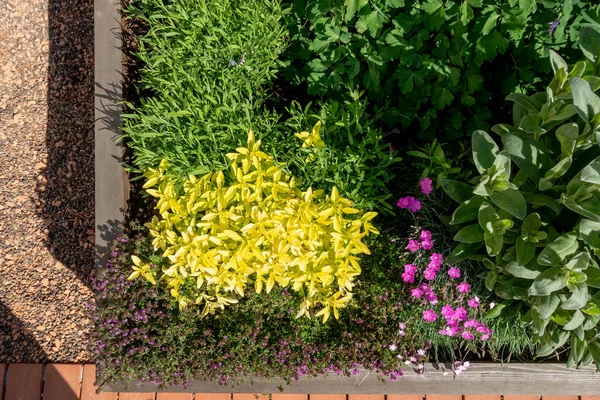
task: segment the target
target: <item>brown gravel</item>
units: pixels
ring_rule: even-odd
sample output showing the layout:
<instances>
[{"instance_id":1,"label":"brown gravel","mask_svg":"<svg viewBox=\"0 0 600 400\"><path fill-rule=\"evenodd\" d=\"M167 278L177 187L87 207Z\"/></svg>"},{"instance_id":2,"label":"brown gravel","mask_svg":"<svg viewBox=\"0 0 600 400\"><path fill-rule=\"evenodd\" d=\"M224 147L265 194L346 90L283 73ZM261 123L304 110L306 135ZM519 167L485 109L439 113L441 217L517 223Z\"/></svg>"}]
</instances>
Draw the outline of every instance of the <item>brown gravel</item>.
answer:
<instances>
[{"instance_id":1,"label":"brown gravel","mask_svg":"<svg viewBox=\"0 0 600 400\"><path fill-rule=\"evenodd\" d=\"M93 325L86 315L86 304L93 298L88 279L93 269L94 209L93 130L94 117L93 74L93 0L1 0L0 5L0 362L81 362L90 360L85 337Z\"/></svg>"}]
</instances>

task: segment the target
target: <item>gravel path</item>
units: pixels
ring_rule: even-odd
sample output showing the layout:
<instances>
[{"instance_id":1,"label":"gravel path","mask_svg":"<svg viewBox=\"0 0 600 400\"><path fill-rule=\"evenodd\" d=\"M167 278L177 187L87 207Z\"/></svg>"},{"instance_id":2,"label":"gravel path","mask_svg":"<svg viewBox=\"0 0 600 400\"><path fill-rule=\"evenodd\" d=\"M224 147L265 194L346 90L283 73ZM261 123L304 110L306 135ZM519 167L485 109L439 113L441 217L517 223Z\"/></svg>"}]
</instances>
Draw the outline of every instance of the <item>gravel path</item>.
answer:
<instances>
[{"instance_id":1,"label":"gravel path","mask_svg":"<svg viewBox=\"0 0 600 400\"><path fill-rule=\"evenodd\" d=\"M0 0L0 362L81 362L90 360L85 338L93 323L86 317L86 305L92 298L88 278L93 268L93 213L94 209L93 130L94 115L93 92L93 0Z\"/></svg>"}]
</instances>

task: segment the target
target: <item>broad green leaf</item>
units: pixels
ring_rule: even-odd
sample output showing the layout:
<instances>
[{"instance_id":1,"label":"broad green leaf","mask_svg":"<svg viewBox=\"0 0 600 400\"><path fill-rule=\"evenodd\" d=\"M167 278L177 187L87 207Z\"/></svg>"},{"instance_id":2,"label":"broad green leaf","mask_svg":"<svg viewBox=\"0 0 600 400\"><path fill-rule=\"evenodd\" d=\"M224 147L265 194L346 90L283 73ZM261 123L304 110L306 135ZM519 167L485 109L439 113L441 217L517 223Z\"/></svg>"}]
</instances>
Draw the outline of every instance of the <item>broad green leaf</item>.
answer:
<instances>
[{"instance_id":1,"label":"broad green leaf","mask_svg":"<svg viewBox=\"0 0 600 400\"><path fill-rule=\"evenodd\" d=\"M577 254L570 259L565 265L566 269L576 271L582 271L587 269L591 258L588 252L584 251Z\"/></svg>"},{"instance_id":2,"label":"broad green leaf","mask_svg":"<svg viewBox=\"0 0 600 400\"><path fill-rule=\"evenodd\" d=\"M436 108L438 110L442 110L448 106L451 105L454 98L454 96L451 91L444 87L436 86L433 92L432 99L432 103Z\"/></svg>"},{"instance_id":3,"label":"broad green leaf","mask_svg":"<svg viewBox=\"0 0 600 400\"><path fill-rule=\"evenodd\" d=\"M583 216L591 220L596 222L600 222L600 200L594 196L591 197L583 201L577 202L564 194L561 197L562 203L568 208L573 211L578 213Z\"/></svg>"},{"instance_id":4,"label":"broad green leaf","mask_svg":"<svg viewBox=\"0 0 600 400\"><path fill-rule=\"evenodd\" d=\"M540 190L547 190L552 187L552 183L565 174L568 170L572 164L572 157L566 157L561 160L553 167L546 173L543 179L545 183L543 185L540 179Z\"/></svg>"},{"instance_id":5,"label":"broad green leaf","mask_svg":"<svg viewBox=\"0 0 600 400\"><path fill-rule=\"evenodd\" d=\"M498 277L498 273L495 271L489 271L486 275L485 282L485 287L490 291L492 292Z\"/></svg>"},{"instance_id":6,"label":"broad green leaf","mask_svg":"<svg viewBox=\"0 0 600 400\"><path fill-rule=\"evenodd\" d=\"M487 253L491 256L495 256L499 254L503 246L503 235L499 234L484 232L484 239Z\"/></svg>"},{"instance_id":7,"label":"broad green leaf","mask_svg":"<svg viewBox=\"0 0 600 400\"><path fill-rule=\"evenodd\" d=\"M588 301L588 285L584 282L573 285L572 284L570 289L572 294L568 299L561 304L561 308L567 310L578 310L586 305Z\"/></svg>"},{"instance_id":8,"label":"broad green leaf","mask_svg":"<svg viewBox=\"0 0 600 400\"><path fill-rule=\"evenodd\" d=\"M473 257L482 245L482 243L461 243L446 257L446 261L449 265L453 265L460 262Z\"/></svg>"},{"instance_id":9,"label":"broad green leaf","mask_svg":"<svg viewBox=\"0 0 600 400\"><path fill-rule=\"evenodd\" d=\"M596 115L600 113L600 98L592 91L588 82L580 78L570 78L569 81L573 96L573 103L577 109L578 113L583 120L589 123L594 119Z\"/></svg>"},{"instance_id":10,"label":"broad green leaf","mask_svg":"<svg viewBox=\"0 0 600 400\"><path fill-rule=\"evenodd\" d=\"M510 93L505 100L512 101L520 105L527 110L536 113L540 112L543 105L542 103L534 99L529 96L519 93Z\"/></svg>"},{"instance_id":11,"label":"broad green leaf","mask_svg":"<svg viewBox=\"0 0 600 400\"><path fill-rule=\"evenodd\" d=\"M498 304L492 309L485 314L484 318L488 319L492 319L497 317L501 315L503 309L512 304L513 300L505 300Z\"/></svg>"},{"instance_id":12,"label":"broad green leaf","mask_svg":"<svg viewBox=\"0 0 600 400\"><path fill-rule=\"evenodd\" d=\"M427 13L429 14L433 14L443 6L442 0L427 0L426 2L421 5L421 9Z\"/></svg>"},{"instance_id":13,"label":"broad green leaf","mask_svg":"<svg viewBox=\"0 0 600 400\"><path fill-rule=\"evenodd\" d=\"M505 266L505 270L509 273L515 277L519 278L528 279L536 279L546 268L543 267L535 263L530 263L526 265L522 265L515 261L509 263Z\"/></svg>"},{"instance_id":14,"label":"broad green leaf","mask_svg":"<svg viewBox=\"0 0 600 400\"><path fill-rule=\"evenodd\" d=\"M484 232L479 224L474 224L463 228L454 236L454 240L459 242L470 243L474 243L483 242L484 240L483 234Z\"/></svg>"},{"instance_id":15,"label":"broad green leaf","mask_svg":"<svg viewBox=\"0 0 600 400\"><path fill-rule=\"evenodd\" d=\"M368 0L345 0L344 3L346 10L345 16L344 18L346 22L350 21L360 9L364 6L368 4Z\"/></svg>"},{"instance_id":16,"label":"broad green leaf","mask_svg":"<svg viewBox=\"0 0 600 400\"><path fill-rule=\"evenodd\" d=\"M540 194L536 194L528 192L524 192L523 195L526 201L530 204L536 206L535 208L542 206L545 206L553 210L557 215L560 213L561 209L560 205L558 201L552 197Z\"/></svg>"},{"instance_id":17,"label":"broad green leaf","mask_svg":"<svg viewBox=\"0 0 600 400\"><path fill-rule=\"evenodd\" d=\"M474 162L480 174L484 174L493 164L499 152L499 147L491 137L485 131L477 130L472 134L472 145Z\"/></svg>"},{"instance_id":18,"label":"broad green leaf","mask_svg":"<svg viewBox=\"0 0 600 400\"><path fill-rule=\"evenodd\" d=\"M566 283L563 275L561 271L561 267L557 266L548 269L540 274L534 281L528 291L529 295L534 296L547 296L565 287Z\"/></svg>"},{"instance_id":19,"label":"broad green leaf","mask_svg":"<svg viewBox=\"0 0 600 400\"><path fill-rule=\"evenodd\" d=\"M481 34L484 35L488 35L496 26L497 21L500 16L500 14L495 12L492 12L489 16L484 25Z\"/></svg>"},{"instance_id":20,"label":"broad green leaf","mask_svg":"<svg viewBox=\"0 0 600 400\"><path fill-rule=\"evenodd\" d=\"M478 214L480 207L484 201L484 198L480 196L475 196L470 199L459 205L452 215L452 219L451 224L455 225L460 224L474 220L478 220Z\"/></svg>"},{"instance_id":21,"label":"broad green leaf","mask_svg":"<svg viewBox=\"0 0 600 400\"><path fill-rule=\"evenodd\" d=\"M536 244L532 242L525 240L521 237L516 240L516 252L517 256L518 264L523 265L527 264L534 256L536 251Z\"/></svg>"},{"instance_id":22,"label":"broad green leaf","mask_svg":"<svg viewBox=\"0 0 600 400\"><path fill-rule=\"evenodd\" d=\"M586 27L582 27L579 33L579 44L586 58L594 64L598 64L600 57L600 32L592 28Z\"/></svg>"},{"instance_id":23,"label":"broad green leaf","mask_svg":"<svg viewBox=\"0 0 600 400\"><path fill-rule=\"evenodd\" d=\"M540 174L544 174L551 168L552 164L548 152L540 143L529 138L519 133L508 133L501 138L504 145L504 149L510 154L511 160L515 162L521 170L527 174L527 176L537 184L540 178Z\"/></svg>"},{"instance_id":24,"label":"broad green leaf","mask_svg":"<svg viewBox=\"0 0 600 400\"><path fill-rule=\"evenodd\" d=\"M598 157L581 170L581 179L582 181L598 185L600 185L600 157Z\"/></svg>"},{"instance_id":25,"label":"broad green leaf","mask_svg":"<svg viewBox=\"0 0 600 400\"><path fill-rule=\"evenodd\" d=\"M495 292L498 296L504 299L509 299L522 300L528 297L527 289L521 285L528 284L529 281L524 281L518 278L513 278L504 281L497 286Z\"/></svg>"},{"instance_id":26,"label":"broad green leaf","mask_svg":"<svg viewBox=\"0 0 600 400\"><path fill-rule=\"evenodd\" d=\"M473 197L473 188L472 186L459 181L448 179L441 179L441 185L444 191L455 201L460 204L461 204Z\"/></svg>"},{"instance_id":27,"label":"broad green leaf","mask_svg":"<svg viewBox=\"0 0 600 400\"><path fill-rule=\"evenodd\" d=\"M592 341L588 343L588 349L591 356L596 367L597 372L600 371L600 343L596 340L597 341Z\"/></svg>"},{"instance_id":28,"label":"broad green leaf","mask_svg":"<svg viewBox=\"0 0 600 400\"><path fill-rule=\"evenodd\" d=\"M590 287L596 288L600 289L600 269L595 267L590 267L586 269L585 273L587 277L586 284Z\"/></svg>"},{"instance_id":29,"label":"broad green leaf","mask_svg":"<svg viewBox=\"0 0 600 400\"><path fill-rule=\"evenodd\" d=\"M518 189L512 189L510 188L500 192L493 192L490 197L493 202L499 207L510 213L512 215L519 219L524 219L527 214L527 205L525 199L521 193Z\"/></svg>"},{"instance_id":30,"label":"broad green leaf","mask_svg":"<svg viewBox=\"0 0 600 400\"><path fill-rule=\"evenodd\" d=\"M557 308L560 303L560 300L558 296L553 294L549 296L544 296L540 298L539 309L539 316L543 319L549 319L551 315L555 312Z\"/></svg>"},{"instance_id":31,"label":"broad green leaf","mask_svg":"<svg viewBox=\"0 0 600 400\"><path fill-rule=\"evenodd\" d=\"M588 219L584 219L580 222L579 231L579 238L586 242L590 246L593 248L600 249L600 222L592 221Z\"/></svg>"},{"instance_id":32,"label":"broad green leaf","mask_svg":"<svg viewBox=\"0 0 600 400\"><path fill-rule=\"evenodd\" d=\"M552 242L546 245L538 257L537 262L541 265L550 266L554 266L562 263L567 256L574 253L578 249L577 236L573 233L568 233L560 236Z\"/></svg>"},{"instance_id":33,"label":"broad green leaf","mask_svg":"<svg viewBox=\"0 0 600 400\"><path fill-rule=\"evenodd\" d=\"M555 73L560 69L564 69L566 73L567 71L568 73L568 65L566 62L559 54L552 50L549 51L550 56L550 60L553 71Z\"/></svg>"},{"instance_id":34,"label":"broad green leaf","mask_svg":"<svg viewBox=\"0 0 600 400\"><path fill-rule=\"evenodd\" d=\"M546 130L541 127L542 121L541 116L537 114L531 114L524 117L521 121L519 125L519 129L525 132L533 134L546 132Z\"/></svg>"},{"instance_id":35,"label":"broad green leaf","mask_svg":"<svg viewBox=\"0 0 600 400\"><path fill-rule=\"evenodd\" d=\"M521 228L523 233L532 232L538 231L540 229L541 225L541 219L539 214L535 213L530 213L523 221L522 228Z\"/></svg>"},{"instance_id":36,"label":"broad green leaf","mask_svg":"<svg viewBox=\"0 0 600 400\"><path fill-rule=\"evenodd\" d=\"M585 319L585 315L580 311L576 310L572 316L570 320L563 328L564 330L569 331L575 330L577 328L583 323Z\"/></svg>"},{"instance_id":37,"label":"broad green leaf","mask_svg":"<svg viewBox=\"0 0 600 400\"><path fill-rule=\"evenodd\" d=\"M494 224L499 218L499 217L495 210L493 206L486 202L483 202L479 208L478 215L478 221L480 225L484 231L490 233L494 233L495 229Z\"/></svg>"},{"instance_id":38,"label":"broad green leaf","mask_svg":"<svg viewBox=\"0 0 600 400\"><path fill-rule=\"evenodd\" d=\"M569 123L561 126L557 129L555 134L557 138L561 145L561 157L571 157L573 154L579 133L579 129L576 123Z\"/></svg>"}]
</instances>

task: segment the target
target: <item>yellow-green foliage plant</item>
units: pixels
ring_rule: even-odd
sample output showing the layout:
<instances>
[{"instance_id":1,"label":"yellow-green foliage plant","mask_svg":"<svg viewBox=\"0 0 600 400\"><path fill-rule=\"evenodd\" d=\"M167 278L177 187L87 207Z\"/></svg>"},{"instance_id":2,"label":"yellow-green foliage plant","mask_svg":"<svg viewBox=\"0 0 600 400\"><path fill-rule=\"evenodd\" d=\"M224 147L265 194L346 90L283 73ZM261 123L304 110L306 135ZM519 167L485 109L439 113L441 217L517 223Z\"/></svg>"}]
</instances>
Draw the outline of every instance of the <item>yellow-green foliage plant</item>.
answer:
<instances>
[{"instance_id":1,"label":"yellow-green foliage plant","mask_svg":"<svg viewBox=\"0 0 600 400\"><path fill-rule=\"evenodd\" d=\"M143 277L150 281L164 281L182 309L193 303L204 305L203 315L211 314L243 297L248 284L253 284L256 292L270 292L275 284L291 288L302 296L303 301L296 317L310 316L312 308L319 307L318 315L325 323L332 313L338 319L339 309L346 306L351 299L355 279L361 272L358 256L371 253L361 240L370 233L379 234L378 230L369 222L378 214L355 209L351 201L341 197L335 187L328 196L322 190L300 190L291 176L283 172L272 157L260 151L261 140L256 141L252 131L248 134L247 147L237 148L235 153L226 154L230 164L229 173L211 172L199 178L190 175L181 189L177 189L171 178L166 174L168 163L163 159L158 169L151 169L145 173L147 193L159 200L156 207L159 213L147 226L153 238L154 249L161 252L166 261L163 267L144 266L138 258L134 258L134 271L129 278Z\"/></svg>"}]
</instances>

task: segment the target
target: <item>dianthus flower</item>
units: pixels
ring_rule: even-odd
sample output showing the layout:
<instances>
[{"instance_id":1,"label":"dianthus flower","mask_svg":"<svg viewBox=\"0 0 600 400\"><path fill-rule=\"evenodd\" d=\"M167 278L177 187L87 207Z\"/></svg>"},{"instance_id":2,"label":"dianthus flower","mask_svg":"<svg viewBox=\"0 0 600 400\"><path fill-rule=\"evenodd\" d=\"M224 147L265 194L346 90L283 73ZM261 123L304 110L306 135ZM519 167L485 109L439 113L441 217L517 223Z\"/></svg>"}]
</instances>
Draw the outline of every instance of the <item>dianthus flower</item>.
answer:
<instances>
[{"instance_id":1,"label":"dianthus flower","mask_svg":"<svg viewBox=\"0 0 600 400\"><path fill-rule=\"evenodd\" d=\"M413 253L419 250L420 246L419 242L416 240L411 239L408 244L406 248L412 252Z\"/></svg>"},{"instance_id":2,"label":"dianthus flower","mask_svg":"<svg viewBox=\"0 0 600 400\"><path fill-rule=\"evenodd\" d=\"M470 290L470 286L468 283L464 282L463 282L458 285L457 286L458 291L461 293L468 293Z\"/></svg>"},{"instance_id":3,"label":"dianthus flower","mask_svg":"<svg viewBox=\"0 0 600 400\"><path fill-rule=\"evenodd\" d=\"M427 310L423 312L423 318L425 321L432 322L436 320L437 318L437 317L436 313L432 310Z\"/></svg>"},{"instance_id":4,"label":"dianthus flower","mask_svg":"<svg viewBox=\"0 0 600 400\"><path fill-rule=\"evenodd\" d=\"M455 267L451 267L448 272L448 274L451 278L455 279L460 278L461 274L461 270Z\"/></svg>"},{"instance_id":5,"label":"dianthus flower","mask_svg":"<svg viewBox=\"0 0 600 400\"><path fill-rule=\"evenodd\" d=\"M431 232L427 230L422 230L420 234L420 239L423 240L431 240L432 238Z\"/></svg>"},{"instance_id":6,"label":"dianthus flower","mask_svg":"<svg viewBox=\"0 0 600 400\"><path fill-rule=\"evenodd\" d=\"M421 247L425 250L430 250L433 246L433 241L432 241L428 239L426 240L422 240L421 243Z\"/></svg>"},{"instance_id":7,"label":"dianthus flower","mask_svg":"<svg viewBox=\"0 0 600 400\"><path fill-rule=\"evenodd\" d=\"M478 297L474 297L474 298L469 299L467 303L468 303L468 306L472 308L477 308L479 305L479 299Z\"/></svg>"},{"instance_id":8,"label":"dianthus flower","mask_svg":"<svg viewBox=\"0 0 600 400\"><path fill-rule=\"evenodd\" d=\"M426 177L419 182L422 193L428 196L432 192L433 188L432 185L432 181L430 178Z\"/></svg>"}]
</instances>

